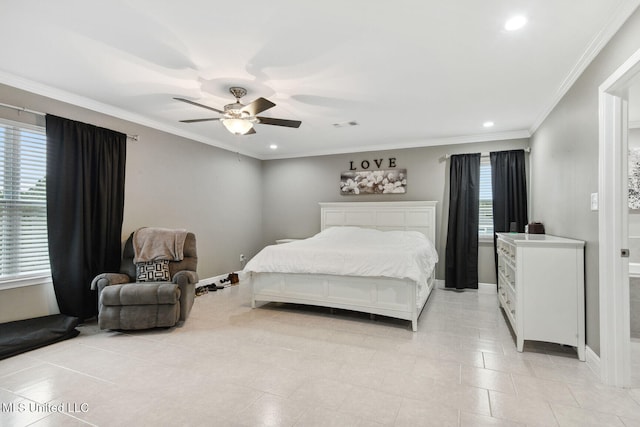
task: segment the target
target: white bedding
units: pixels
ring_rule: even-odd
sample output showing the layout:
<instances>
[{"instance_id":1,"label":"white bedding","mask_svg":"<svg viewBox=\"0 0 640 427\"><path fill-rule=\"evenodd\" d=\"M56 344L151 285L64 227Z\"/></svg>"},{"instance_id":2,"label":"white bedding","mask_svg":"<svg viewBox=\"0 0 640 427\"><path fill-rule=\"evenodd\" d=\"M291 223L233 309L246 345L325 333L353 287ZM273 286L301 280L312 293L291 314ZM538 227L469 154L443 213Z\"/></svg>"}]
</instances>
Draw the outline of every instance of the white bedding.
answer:
<instances>
[{"instance_id":1,"label":"white bedding","mask_svg":"<svg viewBox=\"0 0 640 427\"><path fill-rule=\"evenodd\" d=\"M342 226L329 228L308 239L277 245L267 246L248 262L243 271L248 272L271 272L380 277L387 277L412 280L421 285L426 283L429 276L438 260L438 256L433 243L418 231L382 231L366 228Z\"/></svg>"}]
</instances>

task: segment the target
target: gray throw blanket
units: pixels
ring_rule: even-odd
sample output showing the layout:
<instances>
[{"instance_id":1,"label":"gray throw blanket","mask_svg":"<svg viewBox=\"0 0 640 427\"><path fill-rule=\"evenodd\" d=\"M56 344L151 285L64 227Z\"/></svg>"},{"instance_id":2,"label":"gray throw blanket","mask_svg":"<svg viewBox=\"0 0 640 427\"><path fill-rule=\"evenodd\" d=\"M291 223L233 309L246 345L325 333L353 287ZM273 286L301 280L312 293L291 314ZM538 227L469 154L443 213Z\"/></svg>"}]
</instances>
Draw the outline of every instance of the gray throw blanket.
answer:
<instances>
[{"instance_id":1,"label":"gray throw blanket","mask_svg":"<svg viewBox=\"0 0 640 427\"><path fill-rule=\"evenodd\" d=\"M182 229L172 229L162 228L144 227L135 231L133 235L132 241L134 252L134 263L145 262L156 260L164 260L179 261L184 258L183 252L187 231Z\"/></svg>"}]
</instances>

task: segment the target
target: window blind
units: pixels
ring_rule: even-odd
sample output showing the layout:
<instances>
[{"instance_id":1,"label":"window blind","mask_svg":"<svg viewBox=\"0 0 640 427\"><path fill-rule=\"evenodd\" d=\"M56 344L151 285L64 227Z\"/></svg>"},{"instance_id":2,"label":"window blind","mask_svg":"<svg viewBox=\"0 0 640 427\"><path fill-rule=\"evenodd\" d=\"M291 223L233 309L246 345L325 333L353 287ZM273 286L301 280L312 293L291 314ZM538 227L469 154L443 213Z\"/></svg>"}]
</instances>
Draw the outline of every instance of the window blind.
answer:
<instances>
[{"instance_id":1,"label":"window blind","mask_svg":"<svg viewBox=\"0 0 640 427\"><path fill-rule=\"evenodd\" d=\"M493 225L493 201L492 190L491 169L490 156L482 156L480 162L480 182L479 197L480 201L479 206L479 237L493 237L494 230Z\"/></svg>"},{"instance_id":2,"label":"window blind","mask_svg":"<svg viewBox=\"0 0 640 427\"><path fill-rule=\"evenodd\" d=\"M46 275L50 272L47 237L46 212L46 136L44 128L4 120L0 120L0 283L10 280Z\"/></svg>"}]
</instances>

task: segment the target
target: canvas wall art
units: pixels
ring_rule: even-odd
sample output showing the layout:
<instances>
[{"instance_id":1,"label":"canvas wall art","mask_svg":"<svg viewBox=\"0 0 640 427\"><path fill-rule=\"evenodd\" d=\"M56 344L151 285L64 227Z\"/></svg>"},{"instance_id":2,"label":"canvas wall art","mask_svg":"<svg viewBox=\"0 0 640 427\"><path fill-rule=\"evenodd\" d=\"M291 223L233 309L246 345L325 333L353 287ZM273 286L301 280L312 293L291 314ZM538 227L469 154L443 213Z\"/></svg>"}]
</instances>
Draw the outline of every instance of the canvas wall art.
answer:
<instances>
[{"instance_id":1,"label":"canvas wall art","mask_svg":"<svg viewBox=\"0 0 640 427\"><path fill-rule=\"evenodd\" d=\"M407 179L407 173L406 169L389 169L383 170L346 171L341 174L340 183L340 190L341 194L346 195L381 194L402 194L406 193Z\"/></svg>"},{"instance_id":2,"label":"canvas wall art","mask_svg":"<svg viewBox=\"0 0 640 427\"><path fill-rule=\"evenodd\" d=\"M630 148L628 155L628 205L630 209L640 209L640 148Z\"/></svg>"}]
</instances>

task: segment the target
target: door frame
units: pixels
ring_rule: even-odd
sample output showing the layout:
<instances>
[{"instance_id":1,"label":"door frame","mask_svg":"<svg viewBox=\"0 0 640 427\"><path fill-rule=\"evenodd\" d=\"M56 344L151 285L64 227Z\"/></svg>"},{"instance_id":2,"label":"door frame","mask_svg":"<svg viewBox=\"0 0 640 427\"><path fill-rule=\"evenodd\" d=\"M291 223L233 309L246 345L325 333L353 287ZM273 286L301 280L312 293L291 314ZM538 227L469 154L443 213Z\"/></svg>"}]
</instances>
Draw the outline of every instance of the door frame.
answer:
<instances>
[{"instance_id":1,"label":"door frame","mask_svg":"<svg viewBox=\"0 0 640 427\"><path fill-rule=\"evenodd\" d=\"M601 379L605 384L623 387L630 385L630 314L629 299L628 258L621 257L621 249L628 248L627 168L628 98L628 90L640 77L640 50L638 50L613 73L599 88L599 278L600 346L600 361Z\"/></svg>"}]
</instances>

